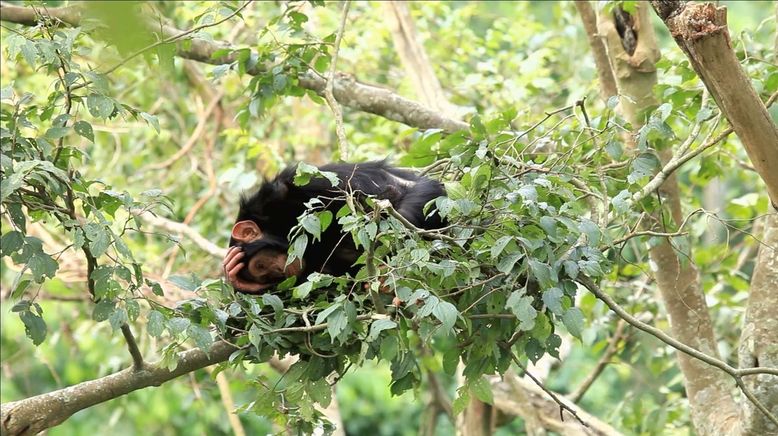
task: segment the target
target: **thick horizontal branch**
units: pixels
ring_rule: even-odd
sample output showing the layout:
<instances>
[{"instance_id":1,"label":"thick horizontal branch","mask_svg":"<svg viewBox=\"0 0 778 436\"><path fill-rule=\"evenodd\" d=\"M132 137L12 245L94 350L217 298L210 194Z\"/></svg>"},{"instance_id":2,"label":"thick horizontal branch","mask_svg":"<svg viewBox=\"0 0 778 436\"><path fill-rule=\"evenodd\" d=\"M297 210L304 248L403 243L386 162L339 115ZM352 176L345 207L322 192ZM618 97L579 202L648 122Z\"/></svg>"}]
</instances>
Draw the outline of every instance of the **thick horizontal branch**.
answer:
<instances>
[{"instance_id":1,"label":"thick horizontal branch","mask_svg":"<svg viewBox=\"0 0 778 436\"><path fill-rule=\"evenodd\" d=\"M170 371L165 364L145 364L142 369L129 368L101 378L80 383L63 389L0 405L0 418L2 425L2 434L17 435L33 435L61 423L75 413L92 406L121 396L137 390L153 386L157 386L185 374L226 360L237 349L231 344L222 341L216 343L206 352L196 349L179 353L177 367Z\"/></svg>"},{"instance_id":2,"label":"thick horizontal branch","mask_svg":"<svg viewBox=\"0 0 778 436\"><path fill-rule=\"evenodd\" d=\"M405 98L388 89L361 83L350 76L338 73L333 79L333 93L336 100L342 105L352 109L369 113L421 129L440 129L449 132L468 129L467 123L448 118L413 101ZM36 13L44 14L47 18L77 27L81 22L81 9L74 6L36 10L0 2L0 20L26 25L36 25L38 17ZM218 50L238 48L223 42L214 42L187 35L187 44L177 41L177 53L180 57L214 65L230 64L236 60L236 56L231 54L214 59L213 54ZM312 73L305 73L299 77L299 85L323 96L326 85L326 78ZM186 32L171 26L154 23L149 25L149 31L158 33L161 40L175 37ZM264 74L265 70L261 65L247 72L253 75Z\"/></svg>"}]
</instances>

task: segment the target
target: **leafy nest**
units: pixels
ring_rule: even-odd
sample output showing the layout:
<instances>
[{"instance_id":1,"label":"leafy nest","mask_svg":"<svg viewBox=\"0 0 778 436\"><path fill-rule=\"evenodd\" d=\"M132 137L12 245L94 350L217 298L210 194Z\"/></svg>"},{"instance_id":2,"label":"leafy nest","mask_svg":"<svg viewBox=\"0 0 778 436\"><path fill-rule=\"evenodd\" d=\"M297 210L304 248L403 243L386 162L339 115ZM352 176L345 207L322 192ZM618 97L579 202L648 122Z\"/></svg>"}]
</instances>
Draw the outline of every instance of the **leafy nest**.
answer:
<instances>
[{"instance_id":1,"label":"leafy nest","mask_svg":"<svg viewBox=\"0 0 778 436\"><path fill-rule=\"evenodd\" d=\"M420 381L419 350L441 341L450 345L441 364L451 375L461 360L466 378L475 380L482 374L504 373L512 361L528 358L535 361L546 353L556 356L561 339L556 330L561 326L580 337L584 318L574 303L579 275L601 277L607 260L602 253L603 234L597 224L591 194L562 166L537 163L545 158L525 152L514 134L500 133L490 145L458 135L442 137L440 132L427 132L402 163L425 167L426 174L444 181L448 196L435 199L435 207L447 221L447 227L433 231L416 229L385 204L378 201L351 202L334 218L365 253L360 260L364 266L355 277L336 277L315 273L297 285L292 278L259 297L234 293L220 281L205 286L222 298L223 309L217 313L206 304L189 301L182 307L215 321L225 336L242 348L230 359L264 362L274 355L299 354L300 379L313 382L334 373L342 374L351 366L372 359L391 361L393 394L417 386ZM312 207L292 232L290 259L301 255L309 238L316 238L332 217L312 219L322 213Z\"/></svg>"}]
</instances>

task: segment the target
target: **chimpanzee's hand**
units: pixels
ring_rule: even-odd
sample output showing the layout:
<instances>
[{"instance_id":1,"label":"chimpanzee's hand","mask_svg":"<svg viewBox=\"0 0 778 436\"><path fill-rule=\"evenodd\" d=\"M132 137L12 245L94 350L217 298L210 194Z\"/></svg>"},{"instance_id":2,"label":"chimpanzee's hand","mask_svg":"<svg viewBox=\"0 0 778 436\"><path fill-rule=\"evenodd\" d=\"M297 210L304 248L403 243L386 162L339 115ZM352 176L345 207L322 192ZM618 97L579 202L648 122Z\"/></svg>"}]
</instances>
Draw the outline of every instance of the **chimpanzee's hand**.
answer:
<instances>
[{"instance_id":1,"label":"chimpanzee's hand","mask_svg":"<svg viewBox=\"0 0 778 436\"><path fill-rule=\"evenodd\" d=\"M245 254L239 246L230 247L223 261L223 268L226 279L235 289L245 293L258 293L266 287L257 283L248 282L239 278L237 273L246 266L241 261Z\"/></svg>"}]
</instances>

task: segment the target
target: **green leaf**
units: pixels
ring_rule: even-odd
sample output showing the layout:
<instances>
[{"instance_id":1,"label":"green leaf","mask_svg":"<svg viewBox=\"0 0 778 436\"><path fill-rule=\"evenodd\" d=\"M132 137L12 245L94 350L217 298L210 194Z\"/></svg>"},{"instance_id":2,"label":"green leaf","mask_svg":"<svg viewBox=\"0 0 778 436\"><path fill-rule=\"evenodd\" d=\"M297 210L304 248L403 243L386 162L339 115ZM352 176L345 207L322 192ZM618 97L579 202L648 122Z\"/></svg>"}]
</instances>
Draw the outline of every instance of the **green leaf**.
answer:
<instances>
[{"instance_id":1,"label":"green leaf","mask_svg":"<svg viewBox=\"0 0 778 436\"><path fill-rule=\"evenodd\" d=\"M332 396L332 389L326 379L322 378L317 380L309 382L306 392L308 393L312 400L324 407L328 407L331 402Z\"/></svg>"},{"instance_id":2,"label":"green leaf","mask_svg":"<svg viewBox=\"0 0 778 436\"><path fill-rule=\"evenodd\" d=\"M136 300L132 299L127 299L129 300L125 300L125 307L130 321L135 321L138 317L140 313L140 305Z\"/></svg>"},{"instance_id":3,"label":"green leaf","mask_svg":"<svg viewBox=\"0 0 778 436\"><path fill-rule=\"evenodd\" d=\"M452 403L452 410L455 415L458 415L464 411L470 401L470 395L468 389L459 389L458 391L459 395L454 400Z\"/></svg>"},{"instance_id":4,"label":"green leaf","mask_svg":"<svg viewBox=\"0 0 778 436\"><path fill-rule=\"evenodd\" d=\"M40 345L45 340L47 333L47 325L42 317L28 310L20 312L19 316L25 327L26 336L32 340L34 345Z\"/></svg>"},{"instance_id":5,"label":"green leaf","mask_svg":"<svg viewBox=\"0 0 778 436\"><path fill-rule=\"evenodd\" d=\"M581 338L581 333L584 327L584 320L582 312L577 307L573 307L566 311L563 316L562 320L565 326L572 335L576 337Z\"/></svg>"},{"instance_id":6,"label":"green leaf","mask_svg":"<svg viewBox=\"0 0 778 436\"><path fill-rule=\"evenodd\" d=\"M302 234L295 238L292 244L290 255L287 260L287 265L291 264L294 259L300 259L304 256L308 243L308 235Z\"/></svg>"},{"instance_id":7,"label":"green leaf","mask_svg":"<svg viewBox=\"0 0 778 436\"><path fill-rule=\"evenodd\" d=\"M519 329L523 331L531 330L534 326L534 321L537 315L537 311L532 305L532 297L524 295L524 291L513 291L507 300L505 307L515 315L520 322Z\"/></svg>"},{"instance_id":8,"label":"green leaf","mask_svg":"<svg viewBox=\"0 0 778 436\"><path fill-rule=\"evenodd\" d=\"M89 241L89 248L93 256L98 257L102 255L107 250L111 240L109 232L104 226L96 223L89 223L84 226L84 231L86 236Z\"/></svg>"},{"instance_id":9,"label":"green leaf","mask_svg":"<svg viewBox=\"0 0 778 436\"><path fill-rule=\"evenodd\" d=\"M582 219L579 225L580 231L586 234L588 241L590 245L596 245L600 243L601 239L601 231L598 225L592 221L588 219Z\"/></svg>"},{"instance_id":10,"label":"green leaf","mask_svg":"<svg viewBox=\"0 0 778 436\"><path fill-rule=\"evenodd\" d=\"M54 140L60 139L69 133L70 129L69 127L52 127L47 130L44 136L49 139Z\"/></svg>"},{"instance_id":11,"label":"green leaf","mask_svg":"<svg viewBox=\"0 0 778 436\"><path fill-rule=\"evenodd\" d=\"M258 328L256 324L252 324L249 330L248 337L250 342L256 349L260 349L262 342L263 333L259 327Z\"/></svg>"},{"instance_id":12,"label":"green leaf","mask_svg":"<svg viewBox=\"0 0 778 436\"><path fill-rule=\"evenodd\" d=\"M452 376L455 375L457 366L458 366L460 359L460 350L456 347L452 347L445 351L442 357L442 363L444 372Z\"/></svg>"},{"instance_id":13,"label":"green leaf","mask_svg":"<svg viewBox=\"0 0 778 436\"><path fill-rule=\"evenodd\" d=\"M343 307L339 304L333 304L325 309L317 315L317 317L315 323L317 325L321 324L326 321L326 320L329 316L331 314L336 310L341 307Z\"/></svg>"},{"instance_id":14,"label":"green leaf","mask_svg":"<svg viewBox=\"0 0 778 436\"><path fill-rule=\"evenodd\" d=\"M0 100L12 100L14 96L13 88L9 85L9 86L2 87L0 90Z\"/></svg>"},{"instance_id":15,"label":"green leaf","mask_svg":"<svg viewBox=\"0 0 778 436\"><path fill-rule=\"evenodd\" d=\"M501 259L496 266L497 270L503 273L508 274L512 271L515 264L524 255L520 252L516 252L507 255Z\"/></svg>"},{"instance_id":16,"label":"green leaf","mask_svg":"<svg viewBox=\"0 0 778 436\"><path fill-rule=\"evenodd\" d=\"M151 125L159 135L160 132L160 126L158 118L156 116L149 114L145 112L140 112L140 116L150 125Z\"/></svg>"},{"instance_id":17,"label":"green leaf","mask_svg":"<svg viewBox=\"0 0 778 436\"><path fill-rule=\"evenodd\" d=\"M319 212L318 215L321 224L321 228L320 226L322 232L327 230L327 229L330 225L333 219L333 215L331 211L327 210L321 212Z\"/></svg>"},{"instance_id":18,"label":"green leaf","mask_svg":"<svg viewBox=\"0 0 778 436\"><path fill-rule=\"evenodd\" d=\"M531 259L529 262L530 269L533 275L537 280L543 288L549 288L554 286L558 282L558 278L554 272L548 264Z\"/></svg>"},{"instance_id":19,"label":"green leaf","mask_svg":"<svg viewBox=\"0 0 778 436\"><path fill-rule=\"evenodd\" d=\"M149 312L148 318L147 331L149 335L156 338L160 338L164 330L165 324L165 316L161 312L154 310Z\"/></svg>"},{"instance_id":20,"label":"green leaf","mask_svg":"<svg viewBox=\"0 0 778 436\"><path fill-rule=\"evenodd\" d=\"M392 329L397 327L397 323L389 319L380 319L375 321L371 324L370 331L367 337L367 342L372 342L376 340L379 336L382 331Z\"/></svg>"},{"instance_id":21,"label":"green leaf","mask_svg":"<svg viewBox=\"0 0 778 436\"><path fill-rule=\"evenodd\" d=\"M398 380L404 377L410 373L414 368L416 364L416 360L412 354L406 352L401 355L391 363L390 368L392 375L392 380Z\"/></svg>"},{"instance_id":22,"label":"green leaf","mask_svg":"<svg viewBox=\"0 0 778 436\"><path fill-rule=\"evenodd\" d=\"M579 270L578 264L576 262L569 260L565 260L563 264L564 269L567 276L575 280L578 276Z\"/></svg>"},{"instance_id":23,"label":"green leaf","mask_svg":"<svg viewBox=\"0 0 778 436\"><path fill-rule=\"evenodd\" d=\"M543 302L554 314L561 315L563 310L561 303L561 299L564 294L562 290L555 287L551 288L543 293L542 298Z\"/></svg>"},{"instance_id":24,"label":"green leaf","mask_svg":"<svg viewBox=\"0 0 778 436\"><path fill-rule=\"evenodd\" d=\"M36 65L36 61L38 56L37 50L34 41L26 40L21 44L20 48L22 55L28 64L35 70Z\"/></svg>"},{"instance_id":25,"label":"green leaf","mask_svg":"<svg viewBox=\"0 0 778 436\"><path fill-rule=\"evenodd\" d=\"M456 322L459 313L456 307L451 303L444 301L440 301L433 309L432 314L442 323L443 331L447 333L451 331Z\"/></svg>"},{"instance_id":26,"label":"green leaf","mask_svg":"<svg viewBox=\"0 0 778 436\"><path fill-rule=\"evenodd\" d=\"M41 251L37 251L32 254L27 263L27 265L30 269L33 275L35 281L39 283L42 282L44 277L53 278L59 266L57 262L49 255Z\"/></svg>"},{"instance_id":27,"label":"green leaf","mask_svg":"<svg viewBox=\"0 0 778 436\"><path fill-rule=\"evenodd\" d=\"M493 395L492 391L491 386L487 380L483 377L477 377L476 379L472 380L468 383L469 390L481 401L488 404L493 404Z\"/></svg>"},{"instance_id":28,"label":"green leaf","mask_svg":"<svg viewBox=\"0 0 778 436\"><path fill-rule=\"evenodd\" d=\"M198 348L205 351L209 349L213 342L213 339L209 330L206 328L197 324L191 324L187 329L188 336L193 339Z\"/></svg>"},{"instance_id":29,"label":"green leaf","mask_svg":"<svg viewBox=\"0 0 778 436\"><path fill-rule=\"evenodd\" d=\"M180 334L185 331L191 322L189 319L180 317L175 317L168 320L167 326L169 331L172 336L176 336Z\"/></svg>"},{"instance_id":30,"label":"green leaf","mask_svg":"<svg viewBox=\"0 0 778 436\"><path fill-rule=\"evenodd\" d=\"M583 273L590 277L599 277L605 275L599 262L591 260L579 260L578 264L580 268Z\"/></svg>"},{"instance_id":31,"label":"green leaf","mask_svg":"<svg viewBox=\"0 0 778 436\"><path fill-rule=\"evenodd\" d=\"M97 118L107 118L114 112L114 104L112 100L100 94L92 93L87 96L87 107L91 115Z\"/></svg>"},{"instance_id":32,"label":"green leaf","mask_svg":"<svg viewBox=\"0 0 778 436\"><path fill-rule=\"evenodd\" d=\"M283 311L283 303L281 299L277 296L272 294L262 294L262 300L264 304L269 305L273 308L276 313L279 313Z\"/></svg>"},{"instance_id":33,"label":"green leaf","mask_svg":"<svg viewBox=\"0 0 778 436\"><path fill-rule=\"evenodd\" d=\"M503 236L495 242L490 251L492 259L496 259L500 254L505 247L514 238L510 236Z\"/></svg>"},{"instance_id":34,"label":"green leaf","mask_svg":"<svg viewBox=\"0 0 778 436\"><path fill-rule=\"evenodd\" d=\"M338 307L338 310L334 311L327 319L327 329L332 341L343 333L346 328L348 324L348 320L345 313L342 308L343 307Z\"/></svg>"},{"instance_id":35,"label":"green leaf","mask_svg":"<svg viewBox=\"0 0 778 436\"><path fill-rule=\"evenodd\" d=\"M92 314L92 318L96 321L100 322L108 320L110 316L115 310L115 301L107 299L103 299L97 303L94 307Z\"/></svg>"},{"instance_id":36,"label":"green leaf","mask_svg":"<svg viewBox=\"0 0 778 436\"><path fill-rule=\"evenodd\" d=\"M321 234L321 224L320 219L315 215L309 214L304 216L300 223L305 230L314 237L315 240L320 240Z\"/></svg>"},{"instance_id":37,"label":"green leaf","mask_svg":"<svg viewBox=\"0 0 778 436\"><path fill-rule=\"evenodd\" d=\"M0 252L2 256L7 256L12 253L16 252L22 247L23 243L24 236L20 231L13 230L3 235L0 239Z\"/></svg>"},{"instance_id":38,"label":"green leaf","mask_svg":"<svg viewBox=\"0 0 778 436\"><path fill-rule=\"evenodd\" d=\"M112 312L109 318L109 322L111 326L114 331L119 329L128 322L128 315L126 309L122 308L118 308Z\"/></svg>"},{"instance_id":39,"label":"green leaf","mask_svg":"<svg viewBox=\"0 0 778 436\"><path fill-rule=\"evenodd\" d=\"M648 177L654 174L655 170L659 168L660 163L656 156L652 153L642 153L632 161L631 167L631 171L627 178L629 183L634 183L644 177Z\"/></svg>"},{"instance_id":40,"label":"green leaf","mask_svg":"<svg viewBox=\"0 0 778 436\"><path fill-rule=\"evenodd\" d=\"M188 276L175 275L169 277L168 280L180 288L189 291L194 292L199 288L200 284L196 278L192 275Z\"/></svg>"},{"instance_id":41,"label":"green leaf","mask_svg":"<svg viewBox=\"0 0 778 436\"><path fill-rule=\"evenodd\" d=\"M310 281L306 281L300 285L295 287L293 291L293 298L298 299L303 299L307 297L313 289L313 283Z\"/></svg>"},{"instance_id":42,"label":"green leaf","mask_svg":"<svg viewBox=\"0 0 778 436\"><path fill-rule=\"evenodd\" d=\"M93 142L94 142L94 135L92 125L85 121L78 121L72 126L77 134Z\"/></svg>"}]
</instances>

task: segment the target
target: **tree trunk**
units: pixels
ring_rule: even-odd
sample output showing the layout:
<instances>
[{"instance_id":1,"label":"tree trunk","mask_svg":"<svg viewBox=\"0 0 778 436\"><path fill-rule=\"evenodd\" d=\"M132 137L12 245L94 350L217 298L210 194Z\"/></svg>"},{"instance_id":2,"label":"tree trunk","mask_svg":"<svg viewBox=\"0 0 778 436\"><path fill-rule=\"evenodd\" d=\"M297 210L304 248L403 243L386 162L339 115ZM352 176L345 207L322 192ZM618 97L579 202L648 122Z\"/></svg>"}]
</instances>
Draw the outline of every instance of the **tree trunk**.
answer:
<instances>
[{"instance_id":1,"label":"tree trunk","mask_svg":"<svg viewBox=\"0 0 778 436\"><path fill-rule=\"evenodd\" d=\"M461 119L460 110L454 105L449 102L436 75L419 36L409 10L409 3L402 1L391 0L383 3L386 16L393 38L395 48L410 79L412 85L419 99L425 106L438 111L451 119Z\"/></svg>"},{"instance_id":2,"label":"tree trunk","mask_svg":"<svg viewBox=\"0 0 778 436\"><path fill-rule=\"evenodd\" d=\"M750 292L743 330L741 336L739 352L739 364L741 368L757 367L778 367L778 303L778 230L778 212L764 217L764 229L752 278ZM758 400L774 413L778 415L778 377L774 375L762 374L745 378L745 382L753 391ZM778 434L778 428L762 413L754 408L750 400L742 403L744 411L746 433L755 435L768 434Z\"/></svg>"},{"instance_id":3,"label":"tree trunk","mask_svg":"<svg viewBox=\"0 0 778 436\"><path fill-rule=\"evenodd\" d=\"M636 17L628 17L628 12L620 11L612 16L600 15L599 33L604 37L612 69L616 78L620 97L619 109L624 117L631 123L635 132L643 125L645 112L657 104L653 94L653 87L657 82L655 63L660 58L647 4L637 2ZM651 249L649 253L656 282L667 311L672 333L675 338L711 356L719 357L711 320L705 300L700 288L699 274L695 265L688 259L681 259L669 241L665 240ZM735 384L719 370L679 352L677 356L684 378L693 422L698 433L704 435L736 434L740 432L739 415L730 391ZM676 178L672 174L659 189L676 225L680 224L683 217ZM623 39L617 30L615 21L620 14L632 19L621 23L634 33L634 38L629 40ZM667 150L659 154L664 163L670 158L671 152ZM661 222L661 216L657 213L654 217L656 222Z\"/></svg>"},{"instance_id":4,"label":"tree trunk","mask_svg":"<svg viewBox=\"0 0 778 436\"><path fill-rule=\"evenodd\" d=\"M653 0L652 3L679 46L686 54L692 66L699 76L740 139L754 167L764 181L774 208L778 211L778 130L764 104L752 86L749 78L741 66L733 50L727 27L726 7L717 7L711 3L689 4L675 0Z\"/></svg>"}]
</instances>

